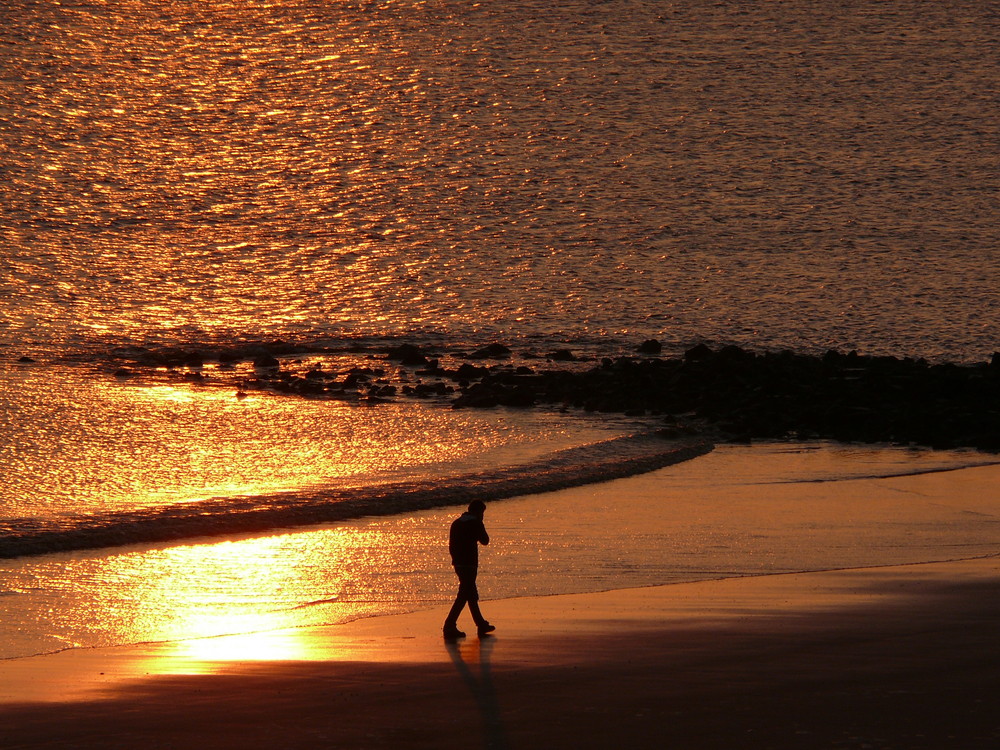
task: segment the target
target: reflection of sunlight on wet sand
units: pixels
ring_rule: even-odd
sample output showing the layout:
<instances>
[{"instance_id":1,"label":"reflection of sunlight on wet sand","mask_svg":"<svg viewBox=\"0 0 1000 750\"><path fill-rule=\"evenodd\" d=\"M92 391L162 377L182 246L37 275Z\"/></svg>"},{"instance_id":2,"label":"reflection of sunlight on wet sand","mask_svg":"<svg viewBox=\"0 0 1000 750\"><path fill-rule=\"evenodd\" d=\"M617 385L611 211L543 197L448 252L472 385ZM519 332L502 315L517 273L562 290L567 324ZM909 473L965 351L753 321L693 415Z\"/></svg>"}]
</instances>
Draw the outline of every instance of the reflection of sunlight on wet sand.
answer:
<instances>
[{"instance_id":1,"label":"reflection of sunlight on wet sand","mask_svg":"<svg viewBox=\"0 0 1000 750\"><path fill-rule=\"evenodd\" d=\"M359 542L355 528L324 531L324 545L302 548L303 556L290 565L287 551L288 537L280 536L167 549L156 574L145 577L141 593L146 611L154 613L156 620L146 624L157 640L169 641L166 652L151 665L156 673L198 673L215 671L223 665L235 662L309 660L332 657L328 650L296 628L299 608L293 603L317 599L322 594L329 603L336 603L339 593L355 573L338 565L344 549ZM285 564L274 564L280 558Z\"/></svg>"},{"instance_id":2,"label":"reflection of sunlight on wet sand","mask_svg":"<svg viewBox=\"0 0 1000 750\"><path fill-rule=\"evenodd\" d=\"M146 666L151 672L165 674L197 674L218 671L239 662L298 661L317 661L333 658L332 651L316 638L300 630L287 630L252 633L191 640L172 643L167 651Z\"/></svg>"}]
</instances>

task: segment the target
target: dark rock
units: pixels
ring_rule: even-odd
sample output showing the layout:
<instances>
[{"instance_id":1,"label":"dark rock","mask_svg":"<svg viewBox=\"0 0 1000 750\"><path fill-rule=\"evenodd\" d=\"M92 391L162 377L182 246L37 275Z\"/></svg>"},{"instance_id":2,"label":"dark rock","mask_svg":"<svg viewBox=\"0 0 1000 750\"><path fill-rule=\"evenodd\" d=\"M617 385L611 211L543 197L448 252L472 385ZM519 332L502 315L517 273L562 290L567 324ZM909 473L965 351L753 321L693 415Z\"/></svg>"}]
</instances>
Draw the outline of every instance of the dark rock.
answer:
<instances>
[{"instance_id":1,"label":"dark rock","mask_svg":"<svg viewBox=\"0 0 1000 750\"><path fill-rule=\"evenodd\" d=\"M444 370L440 366L438 359L430 359L426 361L426 367L416 371L416 374L421 375L425 375L440 376L446 374Z\"/></svg>"},{"instance_id":2,"label":"dark rock","mask_svg":"<svg viewBox=\"0 0 1000 750\"><path fill-rule=\"evenodd\" d=\"M314 380L309 380L302 378L293 378L289 383L293 391L300 394L309 395L317 395L325 392L325 385Z\"/></svg>"},{"instance_id":3,"label":"dark rock","mask_svg":"<svg viewBox=\"0 0 1000 750\"><path fill-rule=\"evenodd\" d=\"M126 368L120 368L114 372L114 376L117 378L122 378L122 379L131 377L133 374L133 372Z\"/></svg>"},{"instance_id":4,"label":"dark rock","mask_svg":"<svg viewBox=\"0 0 1000 750\"><path fill-rule=\"evenodd\" d=\"M344 388L352 388L356 387L361 383L365 383L370 381L370 376L363 372L350 372L342 383Z\"/></svg>"},{"instance_id":5,"label":"dark rock","mask_svg":"<svg viewBox=\"0 0 1000 750\"><path fill-rule=\"evenodd\" d=\"M504 345L497 343L492 343L468 355L470 359L498 359L509 358L512 353L510 349Z\"/></svg>"},{"instance_id":6,"label":"dark rock","mask_svg":"<svg viewBox=\"0 0 1000 750\"><path fill-rule=\"evenodd\" d=\"M712 356L713 354L712 350L706 345L702 343L686 351L684 356L686 361L699 361L704 360Z\"/></svg>"},{"instance_id":7,"label":"dark rock","mask_svg":"<svg viewBox=\"0 0 1000 750\"><path fill-rule=\"evenodd\" d=\"M280 362L273 356L269 354L256 356L253 362L255 368L265 369L266 368L272 368L280 366Z\"/></svg>"},{"instance_id":8,"label":"dark rock","mask_svg":"<svg viewBox=\"0 0 1000 750\"><path fill-rule=\"evenodd\" d=\"M402 344L389 350L387 357L392 360L398 361L405 366L414 366L426 364L428 362L427 358L424 354L417 346L410 344Z\"/></svg>"},{"instance_id":9,"label":"dark rock","mask_svg":"<svg viewBox=\"0 0 1000 750\"><path fill-rule=\"evenodd\" d=\"M662 353L662 345L658 340L652 339L648 339L640 344L637 350L639 353L656 355Z\"/></svg>"},{"instance_id":10,"label":"dark rock","mask_svg":"<svg viewBox=\"0 0 1000 750\"><path fill-rule=\"evenodd\" d=\"M197 368L203 367L204 363L204 356L201 352L195 351L191 351L189 352L184 352L181 357L181 364L188 367Z\"/></svg>"},{"instance_id":11,"label":"dark rock","mask_svg":"<svg viewBox=\"0 0 1000 750\"><path fill-rule=\"evenodd\" d=\"M431 384L425 383L420 383L413 387L409 387L412 393L420 397L443 396L453 393L455 389L451 386L439 381Z\"/></svg>"},{"instance_id":12,"label":"dark rock","mask_svg":"<svg viewBox=\"0 0 1000 750\"><path fill-rule=\"evenodd\" d=\"M554 361L576 361L577 357L568 349L560 349L550 353L547 358Z\"/></svg>"},{"instance_id":13,"label":"dark rock","mask_svg":"<svg viewBox=\"0 0 1000 750\"><path fill-rule=\"evenodd\" d=\"M489 369L485 367L477 367L464 362L452 376L456 379L464 380L479 379L489 374Z\"/></svg>"},{"instance_id":14,"label":"dark rock","mask_svg":"<svg viewBox=\"0 0 1000 750\"><path fill-rule=\"evenodd\" d=\"M505 388L501 389L498 395L498 400L501 405L509 407L526 408L533 406L536 402L533 390L527 387L521 386L516 386L511 388Z\"/></svg>"},{"instance_id":15,"label":"dark rock","mask_svg":"<svg viewBox=\"0 0 1000 750\"><path fill-rule=\"evenodd\" d=\"M419 398L428 398L435 395L441 396L453 391L454 389L447 386L443 383L439 382L434 384L429 384L421 383L414 386L404 386L403 391Z\"/></svg>"},{"instance_id":16,"label":"dark rock","mask_svg":"<svg viewBox=\"0 0 1000 750\"><path fill-rule=\"evenodd\" d=\"M468 408L492 408L498 406L499 402L495 390L480 383L473 385L454 401L452 405L453 409Z\"/></svg>"},{"instance_id":17,"label":"dark rock","mask_svg":"<svg viewBox=\"0 0 1000 750\"><path fill-rule=\"evenodd\" d=\"M17 361L21 363L34 363L37 361L36 360L29 356L24 355L26 356L21 356Z\"/></svg>"},{"instance_id":18,"label":"dark rock","mask_svg":"<svg viewBox=\"0 0 1000 750\"><path fill-rule=\"evenodd\" d=\"M736 363L745 362L752 359L756 356L751 352L746 351L739 347L734 345L729 345L722 348L715 356L723 363Z\"/></svg>"}]
</instances>

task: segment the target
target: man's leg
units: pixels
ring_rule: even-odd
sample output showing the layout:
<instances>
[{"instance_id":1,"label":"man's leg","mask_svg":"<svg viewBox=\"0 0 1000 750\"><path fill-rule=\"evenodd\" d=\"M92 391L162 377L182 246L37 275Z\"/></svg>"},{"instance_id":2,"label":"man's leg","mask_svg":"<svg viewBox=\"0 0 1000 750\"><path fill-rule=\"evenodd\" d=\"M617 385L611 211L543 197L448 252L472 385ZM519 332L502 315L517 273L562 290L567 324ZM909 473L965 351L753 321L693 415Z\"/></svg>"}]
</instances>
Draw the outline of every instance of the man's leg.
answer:
<instances>
[{"instance_id":1,"label":"man's leg","mask_svg":"<svg viewBox=\"0 0 1000 750\"><path fill-rule=\"evenodd\" d=\"M457 622L458 618L466 604L467 599L460 585L458 593L444 624L444 630L453 630L457 629Z\"/></svg>"},{"instance_id":2,"label":"man's leg","mask_svg":"<svg viewBox=\"0 0 1000 750\"><path fill-rule=\"evenodd\" d=\"M480 610L478 589L476 583L478 571L477 566L456 566L456 571L460 580L460 591L464 593L472 617L480 633L489 632L494 629L482 614Z\"/></svg>"},{"instance_id":3,"label":"man's leg","mask_svg":"<svg viewBox=\"0 0 1000 750\"><path fill-rule=\"evenodd\" d=\"M467 603L471 607L468 566L456 566L455 571L459 581L458 591L454 602L444 623L443 630L446 638L456 638L465 635L457 628L457 620ZM473 568L471 593L475 593L475 568Z\"/></svg>"},{"instance_id":4,"label":"man's leg","mask_svg":"<svg viewBox=\"0 0 1000 750\"><path fill-rule=\"evenodd\" d=\"M489 624L481 612L479 606L478 601L469 600L468 604L470 612L475 623L479 628Z\"/></svg>"}]
</instances>

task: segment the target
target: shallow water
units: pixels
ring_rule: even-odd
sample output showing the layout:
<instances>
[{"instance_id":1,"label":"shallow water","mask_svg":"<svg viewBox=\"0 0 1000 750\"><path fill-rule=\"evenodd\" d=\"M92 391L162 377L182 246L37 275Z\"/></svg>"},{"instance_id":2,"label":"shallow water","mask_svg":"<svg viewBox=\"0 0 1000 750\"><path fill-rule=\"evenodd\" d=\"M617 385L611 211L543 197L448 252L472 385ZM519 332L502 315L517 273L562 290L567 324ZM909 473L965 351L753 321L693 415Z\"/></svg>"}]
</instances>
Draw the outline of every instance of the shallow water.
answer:
<instances>
[{"instance_id":1,"label":"shallow water","mask_svg":"<svg viewBox=\"0 0 1000 750\"><path fill-rule=\"evenodd\" d=\"M256 392L239 398L233 389L150 381L125 384L110 377L67 369L25 367L0 378L0 400L5 441L0 447L0 457L6 468L0 479L0 520L19 517L70 523L71 516L90 516L217 499L278 498L293 491L303 495L359 486L374 487L405 479L415 483L529 462L561 449L593 443L634 431L641 421L624 417L560 414L534 410L510 411L454 410L405 401L369 407Z\"/></svg>"},{"instance_id":2,"label":"shallow water","mask_svg":"<svg viewBox=\"0 0 1000 750\"><path fill-rule=\"evenodd\" d=\"M736 576L953 559L996 553L1000 535L1000 512L994 492L998 466L977 467L984 457L974 453L809 445L725 446L706 456L643 476L489 504L487 523L492 538L481 559L484 612L489 599L590 591ZM447 526L460 507L375 519L361 519L326 528L229 541L89 554L78 553L0 562L4 583L0 604L5 626L0 635L0 656L11 657L68 647L186 639L223 634L251 634L429 607L446 610L455 585L447 558ZM264 658L247 639L248 652L230 658Z\"/></svg>"}]
</instances>

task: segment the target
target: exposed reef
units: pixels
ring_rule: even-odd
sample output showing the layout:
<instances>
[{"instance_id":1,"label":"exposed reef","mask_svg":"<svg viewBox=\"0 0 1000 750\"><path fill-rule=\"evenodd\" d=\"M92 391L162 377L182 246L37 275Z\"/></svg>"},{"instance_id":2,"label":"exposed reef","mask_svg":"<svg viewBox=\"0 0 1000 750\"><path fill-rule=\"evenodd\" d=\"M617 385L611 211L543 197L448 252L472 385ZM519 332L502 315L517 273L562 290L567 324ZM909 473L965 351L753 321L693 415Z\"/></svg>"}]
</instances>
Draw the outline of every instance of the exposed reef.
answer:
<instances>
[{"instance_id":1,"label":"exposed reef","mask_svg":"<svg viewBox=\"0 0 1000 750\"><path fill-rule=\"evenodd\" d=\"M153 369L192 381L235 385L241 398L254 389L375 404L401 398L433 399L456 408L532 407L539 406L657 417L670 429L709 431L715 439L741 441L757 439L831 439L846 442L911 444L943 448L964 447L1000 451L1000 353L989 362L975 365L931 364L923 360L829 352L822 357L784 352L755 353L732 345L715 351L702 344L687 351L682 357L660 358L658 341L644 341L633 356L589 362L565 348L546 354L516 353L496 342L467 353L404 344L376 352L360 348L298 347L282 343L221 351L119 351L117 377L130 377ZM212 374L204 371L208 363L217 363ZM128 369L120 366L122 358L130 360Z\"/></svg>"}]
</instances>

